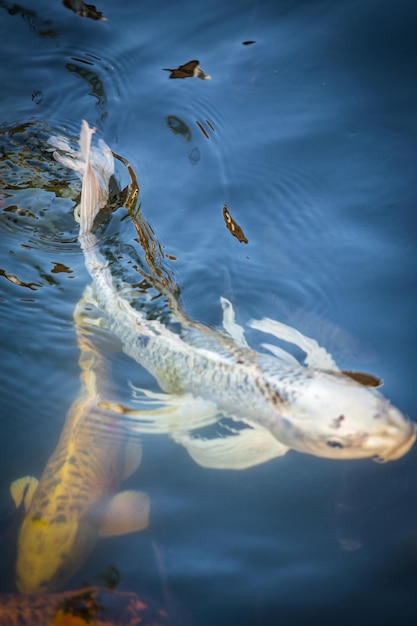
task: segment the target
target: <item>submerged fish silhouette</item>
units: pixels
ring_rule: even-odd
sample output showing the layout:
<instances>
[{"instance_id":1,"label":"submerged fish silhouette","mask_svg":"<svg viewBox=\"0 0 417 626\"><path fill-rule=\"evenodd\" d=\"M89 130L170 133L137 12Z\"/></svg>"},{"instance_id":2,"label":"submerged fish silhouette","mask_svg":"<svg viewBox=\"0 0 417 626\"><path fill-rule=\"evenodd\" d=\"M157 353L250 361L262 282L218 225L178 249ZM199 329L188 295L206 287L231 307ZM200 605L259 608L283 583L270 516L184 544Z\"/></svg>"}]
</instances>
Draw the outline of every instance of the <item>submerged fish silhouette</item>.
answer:
<instances>
[{"instance_id":1,"label":"submerged fish silhouette","mask_svg":"<svg viewBox=\"0 0 417 626\"><path fill-rule=\"evenodd\" d=\"M97 587L87 587L79 590L56 593L32 594L0 594L0 626L135 626L139 624L143 626L168 626L171 622L165 611L144 601L133 592L123 592Z\"/></svg>"},{"instance_id":2,"label":"submerged fish silhouette","mask_svg":"<svg viewBox=\"0 0 417 626\"><path fill-rule=\"evenodd\" d=\"M97 148L91 148L91 140L95 131L83 120L80 138L81 154L55 155L58 160L79 172L83 179L79 219L80 225L79 241L84 254L86 266L93 280L94 304L103 316L103 324L119 337L124 351L151 373L166 393L157 395L157 400L166 406L155 411L155 420L172 417L167 429L189 452L199 464L211 467L242 469L284 454L291 448L306 453L334 459L350 459L372 457L387 461L399 458L409 450L416 438L415 426L384 398L376 389L364 386L340 371L330 355L314 341L290 327L270 319L251 321L251 327L297 345L306 353L306 368L287 352L275 346L263 344L273 355L261 354L249 348L242 328L236 323L230 302L222 298L225 332L219 332L192 321L177 307L173 306L171 314L175 326L170 327L134 308L114 279L111 267L100 251L99 242L93 231L94 220L106 202L109 178L113 170L112 153L102 140ZM205 440L192 438L189 433L202 416L213 422L223 416L245 423L248 428L235 430L232 437ZM126 414L139 419L141 412L123 410ZM180 416L186 407L188 415L180 425Z\"/></svg>"},{"instance_id":3,"label":"submerged fish silhouette","mask_svg":"<svg viewBox=\"0 0 417 626\"><path fill-rule=\"evenodd\" d=\"M81 323L80 303L75 313L81 355L80 360L82 388L80 394L69 410L59 442L39 481L29 476L12 482L11 492L17 507L24 500L25 514L19 534L16 570L16 583L19 590L26 593L58 590L82 565L99 536L119 535L143 529L148 525L149 503L148 496L142 492L128 491L115 494L120 483L137 469L141 458L141 443L123 435L116 421L99 408L100 391L109 379L106 364L92 343Z\"/></svg>"}]
</instances>

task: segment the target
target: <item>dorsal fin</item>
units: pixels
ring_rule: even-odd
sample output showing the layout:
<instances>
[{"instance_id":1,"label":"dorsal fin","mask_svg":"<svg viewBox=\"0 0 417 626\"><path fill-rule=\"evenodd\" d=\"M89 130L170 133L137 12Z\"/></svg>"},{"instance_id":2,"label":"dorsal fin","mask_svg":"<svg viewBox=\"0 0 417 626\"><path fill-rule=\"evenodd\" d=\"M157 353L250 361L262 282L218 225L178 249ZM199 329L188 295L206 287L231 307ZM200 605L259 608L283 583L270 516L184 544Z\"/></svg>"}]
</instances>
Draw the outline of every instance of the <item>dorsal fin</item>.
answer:
<instances>
[{"instance_id":1,"label":"dorsal fin","mask_svg":"<svg viewBox=\"0 0 417 626\"><path fill-rule=\"evenodd\" d=\"M244 330L242 326L238 324L235 320L235 314L234 309L232 304L227 298L221 297L220 299L223 312L223 326L226 332L231 336L238 346L243 347L248 347L248 344L244 336Z\"/></svg>"},{"instance_id":2,"label":"dorsal fin","mask_svg":"<svg viewBox=\"0 0 417 626\"><path fill-rule=\"evenodd\" d=\"M366 387L381 387L383 384L383 379L380 378L372 374L361 372L347 370L343 370L342 373L348 376L357 382Z\"/></svg>"},{"instance_id":3,"label":"dorsal fin","mask_svg":"<svg viewBox=\"0 0 417 626\"><path fill-rule=\"evenodd\" d=\"M331 355L314 339L303 334L296 329L281 322L268 318L264 318L260 320L253 320L249 322L249 326L262 332L270 334L282 340L297 346L306 354L305 361L306 365L310 367L339 371L339 369Z\"/></svg>"}]
</instances>

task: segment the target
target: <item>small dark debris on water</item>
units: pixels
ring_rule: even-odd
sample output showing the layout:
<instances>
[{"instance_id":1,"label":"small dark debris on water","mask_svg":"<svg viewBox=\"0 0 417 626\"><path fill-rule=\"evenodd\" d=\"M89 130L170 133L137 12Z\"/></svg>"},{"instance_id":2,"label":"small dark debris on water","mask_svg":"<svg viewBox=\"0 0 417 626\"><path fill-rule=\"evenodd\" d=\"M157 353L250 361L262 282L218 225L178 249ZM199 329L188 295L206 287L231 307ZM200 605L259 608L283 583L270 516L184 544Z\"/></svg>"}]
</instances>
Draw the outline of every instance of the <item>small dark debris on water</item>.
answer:
<instances>
[{"instance_id":1,"label":"small dark debris on water","mask_svg":"<svg viewBox=\"0 0 417 626\"><path fill-rule=\"evenodd\" d=\"M54 267L50 272L56 274L61 273L65 273L72 274L73 272L69 267L64 264L56 262L53 262Z\"/></svg>"},{"instance_id":2,"label":"small dark debris on water","mask_svg":"<svg viewBox=\"0 0 417 626\"><path fill-rule=\"evenodd\" d=\"M206 75L204 71L200 66L198 60L192 60L174 69L170 68L161 68L165 71L169 71L171 73L169 77L170 79L179 78L183 79L192 77L199 78L203 80L210 80L212 76Z\"/></svg>"},{"instance_id":3,"label":"small dark debris on water","mask_svg":"<svg viewBox=\"0 0 417 626\"><path fill-rule=\"evenodd\" d=\"M202 124L197 120L196 119L196 123L198 127L206 138L209 139L210 137L208 133ZM215 132L215 128L214 127L209 120L206 119L205 121L208 127L214 132Z\"/></svg>"},{"instance_id":4,"label":"small dark debris on water","mask_svg":"<svg viewBox=\"0 0 417 626\"><path fill-rule=\"evenodd\" d=\"M100 11L98 11L94 5L87 4L80 0L63 0L63 4L68 8L81 17L86 17L91 19L96 20L106 21L106 19Z\"/></svg>"},{"instance_id":5,"label":"small dark debris on water","mask_svg":"<svg viewBox=\"0 0 417 626\"><path fill-rule=\"evenodd\" d=\"M227 205L224 205L223 210L223 215L226 225L226 226L233 236L237 238L239 241L247 244L248 240L245 236L241 228L231 216L228 210Z\"/></svg>"}]
</instances>

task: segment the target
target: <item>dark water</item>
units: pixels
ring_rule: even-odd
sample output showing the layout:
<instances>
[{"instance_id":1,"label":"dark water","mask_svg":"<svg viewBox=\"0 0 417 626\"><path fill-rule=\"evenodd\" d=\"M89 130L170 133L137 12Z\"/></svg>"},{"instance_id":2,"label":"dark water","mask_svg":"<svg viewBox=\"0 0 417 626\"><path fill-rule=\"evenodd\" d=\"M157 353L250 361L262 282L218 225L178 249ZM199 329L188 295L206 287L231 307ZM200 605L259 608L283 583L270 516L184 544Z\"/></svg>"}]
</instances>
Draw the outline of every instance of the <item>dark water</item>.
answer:
<instances>
[{"instance_id":1,"label":"dark water","mask_svg":"<svg viewBox=\"0 0 417 626\"><path fill-rule=\"evenodd\" d=\"M332 353L341 367L374 372L385 380L384 393L409 417L416 420L415 353L417 346L416 254L417 56L414 2L285 2L102 2L98 7L108 21L80 18L59 1L32 3L0 2L1 79L0 122L0 287L1 367L0 506L9 507L9 483L20 475L40 475L58 439L68 409L79 390L78 352L71 314L88 281L72 212L79 193L79 180L45 154L44 147L52 131L76 138L82 117L90 121L113 150L129 160L138 178L143 214L166 252L165 267L181 290L183 307L192 318L214 326L221 324L220 295L232 299L240 321L267 316L284 321L316 339ZM284 457L243 472L205 470L194 464L185 451L164 436L144 438L143 464L125 485L150 493L152 522L145 532L100 541L84 567L68 585L76 589L84 580L93 584L111 564L122 574L119 588L150 596L163 604L168 590L178 609L168 602L175 624L223 625L310 624L414 624L417 571L416 450L394 463L336 462L290 452ZM150 377L126 357L114 351L111 356L118 393L129 399L128 381L156 388ZM121 259L141 257L133 228L122 209L116 212L106 230L109 240L126 245ZM0 545L0 592L14 591L16 528L12 528ZM163 68L175 68L196 58L212 80L172 80ZM223 220L224 203L248 239L247 245L232 237ZM259 349L259 336L248 331L249 342Z\"/></svg>"}]
</instances>

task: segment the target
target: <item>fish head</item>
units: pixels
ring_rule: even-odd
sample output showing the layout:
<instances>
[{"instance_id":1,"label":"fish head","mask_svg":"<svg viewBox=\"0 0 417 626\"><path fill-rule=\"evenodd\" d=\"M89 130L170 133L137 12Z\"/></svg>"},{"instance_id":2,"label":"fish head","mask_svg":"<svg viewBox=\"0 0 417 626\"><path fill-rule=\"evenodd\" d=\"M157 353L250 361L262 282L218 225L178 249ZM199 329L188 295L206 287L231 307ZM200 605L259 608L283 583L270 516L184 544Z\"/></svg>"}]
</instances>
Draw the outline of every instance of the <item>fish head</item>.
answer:
<instances>
[{"instance_id":1,"label":"fish head","mask_svg":"<svg viewBox=\"0 0 417 626\"><path fill-rule=\"evenodd\" d=\"M90 526L80 524L78 520L72 519L62 515L51 520L38 516L27 515L23 521L18 540L18 551L16 567L16 585L21 593L37 593L59 590L81 566L94 544L98 532Z\"/></svg>"},{"instance_id":2,"label":"fish head","mask_svg":"<svg viewBox=\"0 0 417 626\"><path fill-rule=\"evenodd\" d=\"M280 417L272 428L273 433L279 440L297 451L332 459L356 459L372 457L381 462L397 459L404 455L412 446L416 438L416 425L408 419L379 392L375 388L367 387L338 371L333 372L310 369L304 369L287 376L283 406L279 408Z\"/></svg>"}]
</instances>

